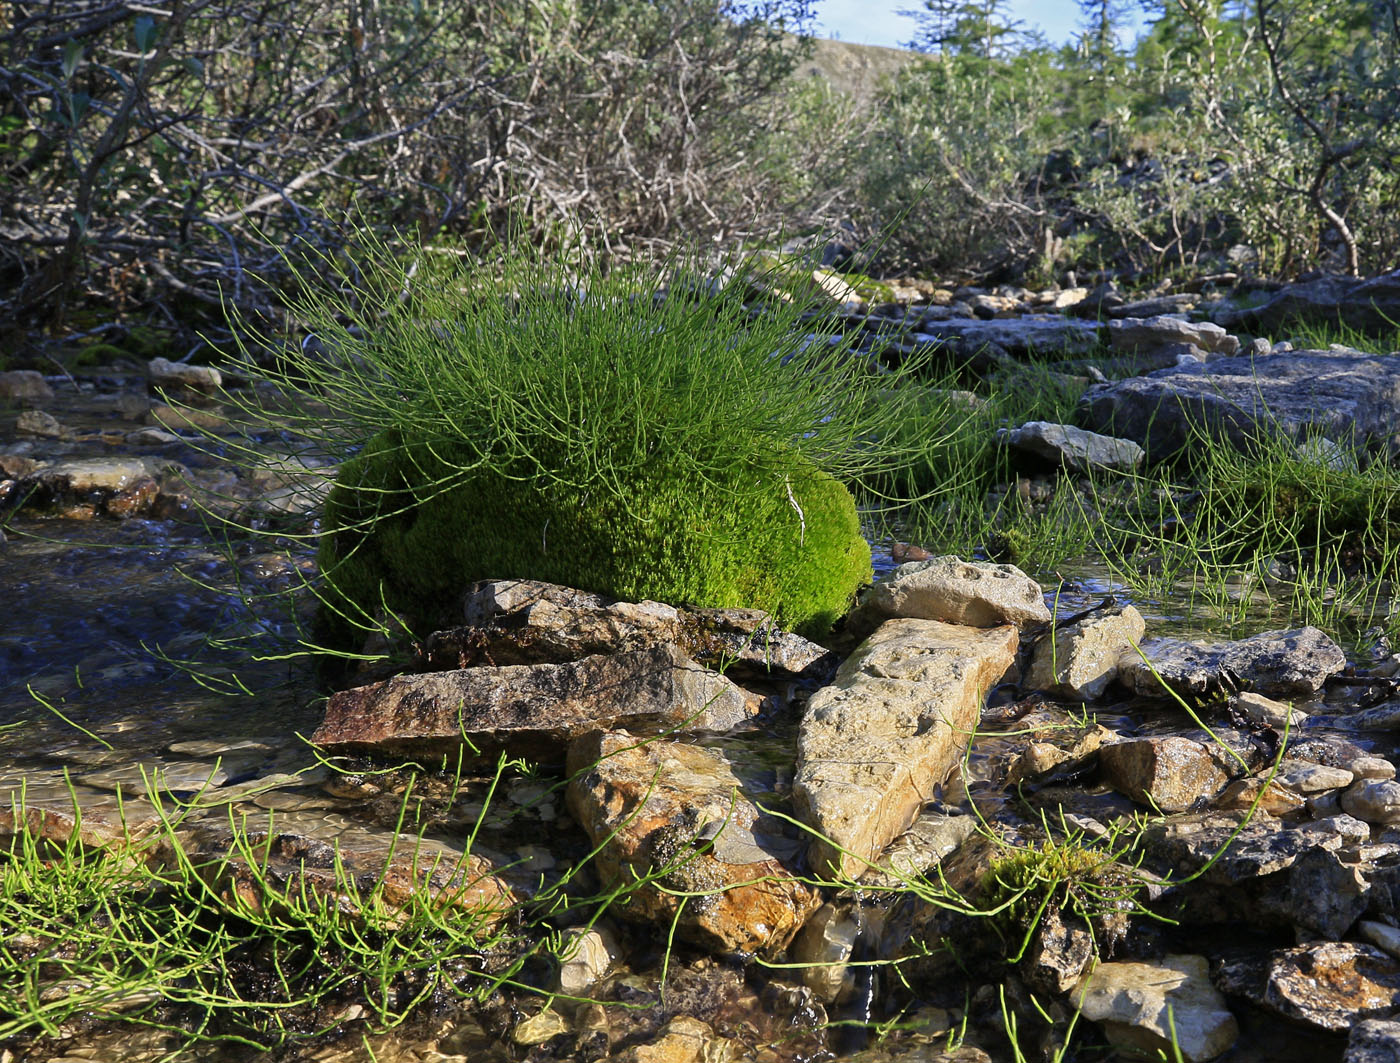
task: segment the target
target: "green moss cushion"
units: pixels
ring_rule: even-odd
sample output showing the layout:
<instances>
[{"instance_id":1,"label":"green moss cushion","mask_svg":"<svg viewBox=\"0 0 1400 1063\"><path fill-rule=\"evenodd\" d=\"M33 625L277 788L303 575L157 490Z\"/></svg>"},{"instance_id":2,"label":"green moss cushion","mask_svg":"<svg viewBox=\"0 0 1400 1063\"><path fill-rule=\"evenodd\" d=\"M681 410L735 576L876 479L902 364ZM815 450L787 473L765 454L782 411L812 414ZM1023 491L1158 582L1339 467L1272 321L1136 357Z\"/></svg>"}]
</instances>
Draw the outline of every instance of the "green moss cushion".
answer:
<instances>
[{"instance_id":1,"label":"green moss cushion","mask_svg":"<svg viewBox=\"0 0 1400 1063\"><path fill-rule=\"evenodd\" d=\"M420 443L403 443L392 431L377 437L344 467L329 500L319 559L326 581L328 627L338 641L349 642L356 626L388 609L415 626L454 621L458 598L469 582L489 578L535 578L630 600L649 598L676 604L762 608L781 625L819 638L848 607L856 589L871 576L869 548L861 535L854 500L843 485L794 457L785 471L758 471L739 462L721 478L705 480L662 455L640 468L612 473L607 486L578 487L545 480L523 468L518 479L490 470L470 470L470 455Z\"/></svg>"}]
</instances>

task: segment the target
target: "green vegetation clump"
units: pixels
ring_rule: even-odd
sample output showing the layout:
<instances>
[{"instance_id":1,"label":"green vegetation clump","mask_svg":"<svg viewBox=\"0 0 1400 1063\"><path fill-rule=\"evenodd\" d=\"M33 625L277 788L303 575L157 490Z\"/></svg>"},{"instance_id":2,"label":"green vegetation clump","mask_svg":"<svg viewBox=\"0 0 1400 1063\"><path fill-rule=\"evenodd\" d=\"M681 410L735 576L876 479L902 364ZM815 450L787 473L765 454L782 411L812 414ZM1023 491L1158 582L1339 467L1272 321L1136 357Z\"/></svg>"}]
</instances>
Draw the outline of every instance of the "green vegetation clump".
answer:
<instances>
[{"instance_id":1,"label":"green vegetation clump","mask_svg":"<svg viewBox=\"0 0 1400 1063\"><path fill-rule=\"evenodd\" d=\"M346 631L370 621L382 607L400 617L431 619L448 614L466 583L484 578L536 578L624 598L764 609L783 626L820 636L847 610L855 590L870 577L870 551L862 535L853 497L843 485L794 455L786 473L738 462L715 478L699 477L665 454L601 490L558 484L548 488L494 469L481 469L448 489L440 489L466 455L442 451L421 437L408 443L396 428L374 438L363 453L346 465L329 499L319 559L328 581L327 612L334 630Z\"/></svg>"},{"instance_id":2,"label":"green vegetation clump","mask_svg":"<svg viewBox=\"0 0 1400 1063\"><path fill-rule=\"evenodd\" d=\"M476 264L430 251L398 259L376 244L333 285L306 283L288 309L316 338L257 366L263 384L234 396L254 424L276 423L309 441L312 452L343 462L320 528L324 636L332 649L358 648L368 630L411 631L448 619L464 586L480 578L541 578L623 598L765 609L787 628L823 635L871 573L854 495L882 491L922 450L899 431L920 396L906 379L918 365L887 371L850 346L809 341L803 326L809 302L754 308L748 276L725 285L720 272L677 261L667 269L577 273L532 251Z\"/></svg>"}]
</instances>

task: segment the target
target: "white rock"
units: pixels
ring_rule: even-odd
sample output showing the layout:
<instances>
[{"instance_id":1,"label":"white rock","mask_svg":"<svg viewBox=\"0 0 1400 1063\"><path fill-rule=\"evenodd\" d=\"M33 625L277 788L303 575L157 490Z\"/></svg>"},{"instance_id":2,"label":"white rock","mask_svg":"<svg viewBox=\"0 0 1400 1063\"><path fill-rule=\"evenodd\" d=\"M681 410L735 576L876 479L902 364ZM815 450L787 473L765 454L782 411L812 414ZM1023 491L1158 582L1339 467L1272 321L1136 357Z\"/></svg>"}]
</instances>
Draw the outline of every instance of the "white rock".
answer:
<instances>
[{"instance_id":1,"label":"white rock","mask_svg":"<svg viewBox=\"0 0 1400 1063\"><path fill-rule=\"evenodd\" d=\"M1085 1017L1099 1024L1111 1043L1130 1052L1172 1058L1174 1040L1184 1060L1195 1063L1213 1059L1229 1049L1238 1038L1239 1028L1222 995L1210 984L1208 960L1198 955L1169 955L1154 963L1103 963L1084 977L1071 995L1071 1002L1079 1004Z\"/></svg>"},{"instance_id":2,"label":"white rock","mask_svg":"<svg viewBox=\"0 0 1400 1063\"><path fill-rule=\"evenodd\" d=\"M561 955L562 960L559 972L559 990L566 995L579 996L604 977L621 951L615 935L604 922L572 935Z\"/></svg>"},{"instance_id":3,"label":"white rock","mask_svg":"<svg viewBox=\"0 0 1400 1063\"><path fill-rule=\"evenodd\" d=\"M979 627L1013 624L1022 626L1051 620L1041 587L1013 565L964 561L951 555L901 565L867 592L851 621L868 633L883 620L898 617L913 618Z\"/></svg>"},{"instance_id":4,"label":"white rock","mask_svg":"<svg viewBox=\"0 0 1400 1063\"><path fill-rule=\"evenodd\" d=\"M1076 624L1057 629L1037 645L1026 682L1031 688L1078 700L1093 700L1099 697L1116 676L1120 657L1141 641L1145 632L1145 620L1132 605L1091 617Z\"/></svg>"},{"instance_id":5,"label":"white rock","mask_svg":"<svg viewBox=\"0 0 1400 1063\"><path fill-rule=\"evenodd\" d=\"M1230 708L1258 725L1282 730L1285 726L1296 728L1308 719L1308 714L1283 703L1256 693L1247 692L1233 695L1230 700Z\"/></svg>"},{"instance_id":6,"label":"white rock","mask_svg":"<svg viewBox=\"0 0 1400 1063\"><path fill-rule=\"evenodd\" d=\"M1375 824L1400 824L1400 784L1392 780L1371 781L1362 779L1341 795L1341 806L1350 815L1365 822Z\"/></svg>"}]
</instances>

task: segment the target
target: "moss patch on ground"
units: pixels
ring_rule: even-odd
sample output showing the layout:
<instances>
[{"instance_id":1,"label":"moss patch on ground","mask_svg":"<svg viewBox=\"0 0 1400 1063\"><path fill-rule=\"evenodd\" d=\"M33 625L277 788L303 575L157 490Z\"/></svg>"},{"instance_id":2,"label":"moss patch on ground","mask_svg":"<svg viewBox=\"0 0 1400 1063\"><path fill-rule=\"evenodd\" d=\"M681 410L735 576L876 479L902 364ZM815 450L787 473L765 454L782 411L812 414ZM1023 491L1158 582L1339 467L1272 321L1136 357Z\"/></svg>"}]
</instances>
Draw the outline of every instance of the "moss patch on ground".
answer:
<instances>
[{"instance_id":1,"label":"moss patch on ground","mask_svg":"<svg viewBox=\"0 0 1400 1063\"><path fill-rule=\"evenodd\" d=\"M392 429L376 438L346 466L329 498L319 561L327 583L327 626L337 642L351 641L356 626L391 611L412 630L451 618L462 590L472 581L489 578L536 578L630 600L648 598L676 604L764 609L783 626L817 638L825 634L872 572L852 494L840 483L797 458L758 469L739 461L723 477L702 479L661 455L643 467L620 473L606 490L542 483L522 468L517 479L496 469L467 469L467 455L404 439Z\"/></svg>"}]
</instances>

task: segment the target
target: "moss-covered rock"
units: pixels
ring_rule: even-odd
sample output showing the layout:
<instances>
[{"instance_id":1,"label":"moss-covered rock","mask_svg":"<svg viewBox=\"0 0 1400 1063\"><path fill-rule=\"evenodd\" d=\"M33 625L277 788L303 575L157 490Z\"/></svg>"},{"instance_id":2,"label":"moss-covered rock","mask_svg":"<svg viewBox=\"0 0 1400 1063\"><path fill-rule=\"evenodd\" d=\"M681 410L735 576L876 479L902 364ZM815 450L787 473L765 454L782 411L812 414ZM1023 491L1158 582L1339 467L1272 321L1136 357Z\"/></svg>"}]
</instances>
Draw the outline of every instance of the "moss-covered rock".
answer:
<instances>
[{"instance_id":1,"label":"moss-covered rock","mask_svg":"<svg viewBox=\"0 0 1400 1063\"><path fill-rule=\"evenodd\" d=\"M319 561L326 580L328 629L338 643L350 643L357 625L388 610L415 629L455 618L458 596L470 581L487 578L536 578L631 600L647 598L681 604L762 608L788 629L819 637L845 612L857 588L870 577L870 554L861 532L853 498L843 485L797 458L762 471L739 462L722 477L702 479L665 455L587 486L570 486L521 468L518 479L493 469L472 469L466 447L404 440L393 430L374 438L358 456L345 464L328 503Z\"/></svg>"}]
</instances>

